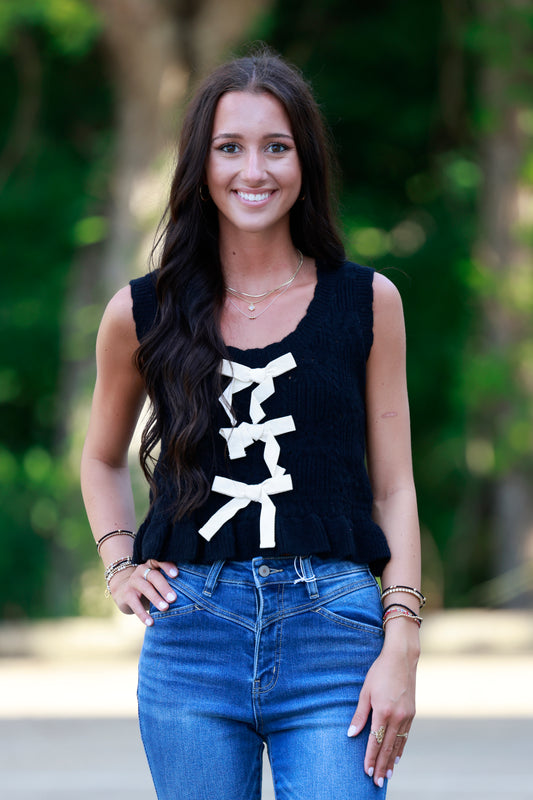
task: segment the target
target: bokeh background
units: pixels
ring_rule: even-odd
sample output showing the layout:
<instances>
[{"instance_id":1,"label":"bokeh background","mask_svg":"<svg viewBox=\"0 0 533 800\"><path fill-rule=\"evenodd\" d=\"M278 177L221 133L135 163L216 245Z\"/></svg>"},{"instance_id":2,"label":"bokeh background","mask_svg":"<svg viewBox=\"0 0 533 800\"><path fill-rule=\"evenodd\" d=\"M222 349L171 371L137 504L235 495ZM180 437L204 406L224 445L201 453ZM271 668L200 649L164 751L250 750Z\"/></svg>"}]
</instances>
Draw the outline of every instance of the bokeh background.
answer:
<instances>
[{"instance_id":1,"label":"bokeh background","mask_svg":"<svg viewBox=\"0 0 533 800\"><path fill-rule=\"evenodd\" d=\"M385 272L400 288L406 313L414 459L423 537L424 587L433 608L532 608L533 585L533 4L523 0L18 0L0 0L0 223L1 229L0 368L0 616L7 621L112 613L103 598L103 577L81 503L78 467L94 378L94 347L97 328L106 300L132 277L145 272L157 222L164 205L183 105L196 82L213 66L257 39L266 41L302 69L313 85L337 146L341 221L350 258ZM145 507L145 491L139 488L139 515Z\"/></svg>"}]
</instances>

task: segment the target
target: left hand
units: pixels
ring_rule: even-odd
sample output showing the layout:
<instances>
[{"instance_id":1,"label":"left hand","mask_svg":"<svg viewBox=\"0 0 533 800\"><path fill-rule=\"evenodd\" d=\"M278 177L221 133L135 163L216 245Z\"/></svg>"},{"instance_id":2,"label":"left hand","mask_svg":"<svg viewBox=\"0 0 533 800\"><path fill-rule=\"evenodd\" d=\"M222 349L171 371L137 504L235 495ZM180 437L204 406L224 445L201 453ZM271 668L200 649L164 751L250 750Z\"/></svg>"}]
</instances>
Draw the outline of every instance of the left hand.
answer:
<instances>
[{"instance_id":1,"label":"left hand","mask_svg":"<svg viewBox=\"0 0 533 800\"><path fill-rule=\"evenodd\" d=\"M357 708L351 722L349 735L356 736L362 731L371 712L371 731L378 732L383 726L384 734L381 744L373 733L369 737L364 763L365 772L372 778L377 786L383 786L385 779L389 779L404 750L407 737L397 735L409 732L415 713L415 679L418 654L414 655L407 650L388 648L386 642L383 650L370 669L363 685Z\"/></svg>"}]
</instances>

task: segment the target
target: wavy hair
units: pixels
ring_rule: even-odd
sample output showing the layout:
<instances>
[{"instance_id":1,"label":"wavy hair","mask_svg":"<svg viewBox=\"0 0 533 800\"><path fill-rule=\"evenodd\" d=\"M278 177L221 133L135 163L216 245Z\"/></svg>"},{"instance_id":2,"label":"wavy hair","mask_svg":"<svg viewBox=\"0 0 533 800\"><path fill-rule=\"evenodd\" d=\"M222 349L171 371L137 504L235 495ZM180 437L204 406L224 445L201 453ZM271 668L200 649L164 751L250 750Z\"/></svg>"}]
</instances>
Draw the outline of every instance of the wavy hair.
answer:
<instances>
[{"instance_id":1,"label":"wavy hair","mask_svg":"<svg viewBox=\"0 0 533 800\"><path fill-rule=\"evenodd\" d=\"M206 475L198 461L200 443L209 435L213 410L221 390L220 362L227 355L220 328L220 320L224 297L224 285L219 253L217 209L211 200L204 202L200 196L217 103L224 93L235 91L270 93L282 103L290 121L302 172L301 198L290 211L290 229L294 246L331 269L344 261L344 250L334 222L330 201L331 156L324 124L310 88L297 69L289 65L279 56L264 48L218 67L201 85L190 102L183 121L178 150L179 155L159 243L162 247L156 285L158 309L155 323L136 351L136 363L144 380L151 403L151 411L141 439L140 456L142 469L149 482L153 502L161 490L160 480L172 488L174 514L177 519L191 512L205 501L210 489ZM159 443L162 447L157 463L152 453Z\"/></svg>"}]
</instances>

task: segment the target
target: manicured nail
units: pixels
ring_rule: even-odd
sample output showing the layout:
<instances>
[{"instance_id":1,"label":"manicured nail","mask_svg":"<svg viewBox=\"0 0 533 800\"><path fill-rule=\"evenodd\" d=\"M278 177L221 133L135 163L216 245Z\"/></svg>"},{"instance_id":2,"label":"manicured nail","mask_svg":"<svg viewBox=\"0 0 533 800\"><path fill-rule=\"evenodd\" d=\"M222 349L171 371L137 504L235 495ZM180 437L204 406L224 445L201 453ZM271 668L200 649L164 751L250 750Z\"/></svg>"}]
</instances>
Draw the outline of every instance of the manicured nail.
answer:
<instances>
[{"instance_id":1,"label":"manicured nail","mask_svg":"<svg viewBox=\"0 0 533 800\"><path fill-rule=\"evenodd\" d=\"M400 760L400 756L396 756L395 759L395 765L399 764Z\"/></svg>"},{"instance_id":2,"label":"manicured nail","mask_svg":"<svg viewBox=\"0 0 533 800\"><path fill-rule=\"evenodd\" d=\"M393 774L393 773L392 769L389 769L386 774L387 779L390 780L392 778Z\"/></svg>"},{"instance_id":3,"label":"manicured nail","mask_svg":"<svg viewBox=\"0 0 533 800\"><path fill-rule=\"evenodd\" d=\"M176 596L174 593L170 592L171 593L168 593L166 597L169 602L173 602L176 598Z\"/></svg>"},{"instance_id":4,"label":"manicured nail","mask_svg":"<svg viewBox=\"0 0 533 800\"><path fill-rule=\"evenodd\" d=\"M348 736L351 737L355 736L357 734L357 730L356 726L352 725L350 725L348 730L347 733Z\"/></svg>"},{"instance_id":5,"label":"manicured nail","mask_svg":"<svg viewBox=\"0 0 533 800\"><path fill-rule=\"evenodd\" d=\"M169 571L169 575L172 577L176 577L178 574L178 572L176 568L172 567Z\"/></svg>"},{"instance_id":6,"label":"manicured nail","mask_svg":"<svg viewBox=\"0 0 533 800\"><path fill-rule=\"evenodd\" d=\"M168 608L168 604L163 600L159 602L159 608L162 610L164 610Z\"/></svg>"},{"instance_id":7,"label":"manicured nail","mask_svg":"<svg viewBox=\"0 0 533 800\"><path fill-rule=\"evenodd\" d=\"M145 625L148 626L148 627L153 625L153 620L151 617L147 617L145 620Z\"/></svg>"},{"instance_id":8,"label":"manicured nail","mask_svg":"<svg viewBox=\"0 0 533 800\"><path fill-rule=\"evenodd\" d=\"M371 777L373 776L374 772L374 767L369 767L367 773L368 776Z\"/></svg>"},{"instance_id":9,"label":"manicured nail","mask_svg":"<svg viewBox=\"0 0 533 800\"><path fill-rule=\"evenodd\" d=\"M378 788L382 788L384 784L384 778L382 777L380 777L377 782L377 785L380 787Z\"/></svg>"}]
</instances>

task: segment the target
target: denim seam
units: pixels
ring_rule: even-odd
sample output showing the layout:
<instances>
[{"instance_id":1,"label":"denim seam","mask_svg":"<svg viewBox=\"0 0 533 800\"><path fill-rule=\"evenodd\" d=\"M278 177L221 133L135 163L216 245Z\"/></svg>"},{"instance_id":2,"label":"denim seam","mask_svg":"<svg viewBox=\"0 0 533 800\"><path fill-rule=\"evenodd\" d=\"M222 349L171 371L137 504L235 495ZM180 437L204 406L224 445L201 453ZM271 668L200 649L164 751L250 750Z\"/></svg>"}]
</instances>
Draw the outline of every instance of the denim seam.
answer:
<instances>
[{"instance_id":1,"label":"denim seam","mask_svg":"<svg viewBox=\"0 0 533 800\"><path fill-rule=\"evenodd\" d=\"M313 613L316 613L334 623L348 628L355 629L371 633L382 639L384 635L382 628L375 627L370 624L362 623L343 618L323 608L313 609Z\"/></svg>"},{"instance_id":2,"label":"denim seam","mask_svg":"<svg viewBox=\"0 0 533 800\"><path fill-rule=\"evenodd\" d=\"M154 609L150 612L152 617L155 619L162 619L167 618L173 616L183 616L191 614L202 609L196 604L189 604L189 605L174 609L172 607L166 611L158 611Z\"/></svg>"},{"instance_id":3,"label":"denim seam","mask_svg":"<svg viewBox=\"0 0 533 800\"><path fill-rule=\"evenodd\" d=\"M263 600L261 591L256 590L256 608L257 606L254 644L254 659L253 672L252 695L252 704L256 726L258 732L263 729L263 719L260 692L260 680L257 676L259 660L259 654L261 643L261 638L264 630L261 620L263 609Z\"/></svg>"},{"instance_id":4,"label":"denim seam","mask_svg":"<svg viewBox=\"0 0 533 800\"><path fill-rule=\"evenodd\" d=\"M137 704L138 708L137 715L141 740L143 744L143 748L145 753L153 783L155 788L156 783L155 778L154 770L152 768L152 760L149 753L148 749L146 745L145 732L145 727L143 723L143 719L139 711L140 707L139 696L139 685L138 683L136 692L137 698Z\"/></svg>"},{"instance_id":5,"label":"denim seam","mask_svg":"<svg viewBox=\"0 0 533 800\"><path fill-rule=\"evenodd\" d=\"M272 690L278 682L280 670L283 629L284 616L282 613L277 622L278 626L278 630L276 633L276 643L274 653L274 675L269 684L263 687L260 684L259 694L265 694ZM281 608L283 608L283 594L282 590L278 592L278 601ZM264 630L266 626L262 625L262 630Z\"/></svg>"},{"instance_id":6,"label":"denim seam","mask_svg":"<svg viewBox=\"0 0 533 800\"><path fill-rule=\"evenodd\" d=\"M297 606L292 606L289 610L281 612L285 618L309 611L315 611L319 607L327 603L346 595L372 586L372 581L367 581L366 583L355 586L344 586L327 594L323 594L314 600L303 603ZM266 618L262 624L266 627L274 622L281 616L279 611Z\"/></svg>"},{"instance_id":7,"label":"denim seam","mask_svg":"<svg viewBox=\"0 0 533 800\"><path fill-rule=\"evenodd\" d=\"M255 631L255 626L242 616L228 611L223 611L217 606L213 604L203 596L198 595L194 590L182 585L179 581L175 581L175 584L181 593L188 597L198 606L200 610L204 610L214 614L214 615L236 623L241 625L252 631Z\"/></svg>"}]
</instances>

